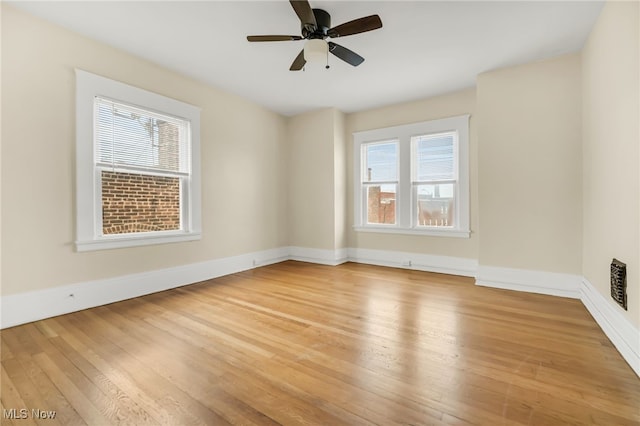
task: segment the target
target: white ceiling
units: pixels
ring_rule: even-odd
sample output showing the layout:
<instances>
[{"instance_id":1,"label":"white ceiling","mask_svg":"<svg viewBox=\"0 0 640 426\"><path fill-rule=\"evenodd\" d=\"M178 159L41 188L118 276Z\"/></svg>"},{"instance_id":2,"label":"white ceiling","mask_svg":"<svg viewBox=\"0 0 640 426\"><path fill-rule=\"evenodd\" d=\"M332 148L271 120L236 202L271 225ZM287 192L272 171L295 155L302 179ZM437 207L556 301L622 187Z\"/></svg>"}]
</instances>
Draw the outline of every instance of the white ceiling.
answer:
<instances>
[{"instance_id":1,"label":"white ceiling","mask_svg":"<svg viewBox=\"0 0 640 426\"><path fill-rule=\"evenodd\" d=\"M312 7L324 9L331 14L333 26L367 15L379 14L383 23L383 29L333 40L365 57L365 62L355 68L330 55L330 70L319 64L308 64L305 71L291 72L288 67L302 48L304 41L248 43L245 36L257 34L300 34L299 20L287 0L272 1L135 1L120 2L77 1L11 2L14 6L88 36L209 84L243 96L282 114L290 115L323 107L333 107L349 112L431 96L473 86L478 73L502 67L539 60L580 50L602 7L602 1L470 1L332 1L310 0Z\"/></svg>"}]
</instances>

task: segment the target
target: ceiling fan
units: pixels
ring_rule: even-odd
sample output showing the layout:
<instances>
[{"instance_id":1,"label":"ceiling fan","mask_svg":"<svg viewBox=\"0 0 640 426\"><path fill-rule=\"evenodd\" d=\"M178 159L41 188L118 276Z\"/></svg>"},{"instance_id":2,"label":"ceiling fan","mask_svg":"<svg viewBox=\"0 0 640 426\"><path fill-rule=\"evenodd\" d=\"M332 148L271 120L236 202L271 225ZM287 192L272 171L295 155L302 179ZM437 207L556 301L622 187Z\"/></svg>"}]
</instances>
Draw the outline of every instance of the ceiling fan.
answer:
<instances>
[{"instance_id":1,"label":"ceiling fan","mask_svg":"<svg viewBox=\"0 0 640 426\"><path fill-rule=\"evenodd\" d=\"M289 0L301 23L301 36L293 35L255 35L247 36L248 42L290 41L307 40L304 48L294 60L290 68L291 71L297 71L302 69L308 61L325 58L329 52L353 66L359 66L365 59L349 49L330 41L324 39L342 37L361 33L381 28L382 24L380 17L376 15L367 16L347 22L332 28L330 14L321 9L312 9L308 0Z\"/></svg>"}]
</instances>

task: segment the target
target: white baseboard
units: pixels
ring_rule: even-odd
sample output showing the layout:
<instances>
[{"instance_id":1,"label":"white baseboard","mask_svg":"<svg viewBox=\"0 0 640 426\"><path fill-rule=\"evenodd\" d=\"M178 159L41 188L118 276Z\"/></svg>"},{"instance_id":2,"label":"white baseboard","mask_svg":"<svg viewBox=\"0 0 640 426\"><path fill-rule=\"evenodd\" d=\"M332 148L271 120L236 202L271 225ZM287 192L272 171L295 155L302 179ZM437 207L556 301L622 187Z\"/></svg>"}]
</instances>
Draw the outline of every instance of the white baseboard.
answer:
<instances>
[{"instance_id":1,"label":"white baseboard","mask_svg":"<svg viewBox=\"0 0 640 426\"><path fill-rule=\"evenodd\" d=\"M353 262L383 266L418 270L431 272L474 277L478 266L477 261L473 259L444 256L439 256L407 252L364 249L356 249L350 248L348 251L348 259Z\"/></svg>"},{"instance_id":2,"label":"white baseboard","mask_svg":"<svg viewBox=\"0 0 640 426\"><path fill-rule=\"evenodd\" d=\"M102 305L133 298L182 286L286 260L290 257L287 248L280 248L235 256L159 270L68 285L48 289L5 296L1 298L0 328L5 328Z\"/></svg>"},{"instance_id":3,"label":"white baseboard","mask_svg":"<svg viewBox=\"0 0 640 426\"><path fill-rule=\"evenodd\" d=\"M640 330L636 329L626 318L623 314L620 308L616 306L613 302L605 297L585 278L583 278L580 286L581 301L622 356L636 373L640 377Z\"/></svg>"},{"instance_id":4,"label":"white baseboard","mask_svg":"<svg viewBox=\"0 0 640 426\"><path fill-rule=\"evenodd\" d=\"M499 267L481 266L478 269L476 279L476 285L497 288L542 294L579 299L580 297L580 288L582 277L577 275L539 271L525 270Z\"/></svg>"},{"instance_id":5,"label":"white baseboard","mask_svg":"<svg viewBox=\"0 0 640 426\"><path fill-rule=\"evenodd\" d=\"M347 254L347 249L327 250L329 249L318 249L292 246L288 248L290 260L294 260L319 264L335 266L344 263L348 261Z\"/></svg>"}]
</instances>

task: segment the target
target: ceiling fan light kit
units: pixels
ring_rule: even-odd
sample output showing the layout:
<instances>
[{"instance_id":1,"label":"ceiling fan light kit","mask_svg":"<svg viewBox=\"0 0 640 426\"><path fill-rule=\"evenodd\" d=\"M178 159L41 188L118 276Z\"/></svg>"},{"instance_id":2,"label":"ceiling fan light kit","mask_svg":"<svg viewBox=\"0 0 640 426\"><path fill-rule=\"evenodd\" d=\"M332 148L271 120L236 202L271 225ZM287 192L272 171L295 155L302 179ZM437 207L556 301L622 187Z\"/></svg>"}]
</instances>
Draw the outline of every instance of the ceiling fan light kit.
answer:
<instances>
[{"instance_id":1,"label":"ceiling fan light kit","mask_svg":"<svg viewBox=\"0 0 640 426\"><path fill-rule=\"evenodd\" d=\"M324 39L342 37L365 32L381 28L383 23L378 15L373 15L353 20L332 28L330 14L321 9L312 9L307 0L289 0L301 23L301 36L287 35L261 35L247 36L248 42L289 41L306 40L304 48L294 60L290 68L291 72L303 69L307 62L320 62L325 61L330 53L353 66L359 66L365 59L352 51L331 41L328 42Z\"/></svg>"},{"instance_id":2,"label":"ceiling fan light kit","mask_svg":"<svg viewBox=\"0 0 640 426\"><path fill-rule=\"evenodd\" d=\"M305 43L304 50L304 58L306 62L322 62L326 61L327 55L329 51L329 47L327 43L323 40L319 39L310 39Z\"/></svg>"}]
</instances>

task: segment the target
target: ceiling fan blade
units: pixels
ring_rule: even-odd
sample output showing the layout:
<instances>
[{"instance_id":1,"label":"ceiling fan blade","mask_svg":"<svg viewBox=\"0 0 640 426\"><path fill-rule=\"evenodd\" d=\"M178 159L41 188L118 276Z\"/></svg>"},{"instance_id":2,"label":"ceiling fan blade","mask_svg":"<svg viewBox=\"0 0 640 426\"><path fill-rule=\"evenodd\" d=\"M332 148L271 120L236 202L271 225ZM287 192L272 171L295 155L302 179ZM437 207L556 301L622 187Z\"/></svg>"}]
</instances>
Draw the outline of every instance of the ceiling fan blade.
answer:
<instances>
[{"instance_id":1,"label":"ceiling fan blade","mask_svg":"<svg viewBox=\"0 0 640 426\"><path fill-rule=\"evenodd\" d=\"M357 66L361 64L364 60L364 58L352 51L342 46L332 42L328 42L330 52L339 58L352 65Z\"/></svg>"},{"instance_id":2,"label":"ceiling fan blade","mask_svg":"<svg viewBox=\"0 0 640 426\"><path fill-rule=\"evenodd\" d=\"M306 61L304 57L304 49L303 49L294 60L290 68L290 71L298 71L302 69L305 65Z\"/></svg>"},{"instance_id":3,"label":"ceiling fan blade","mask_svg":"<svg viewBox=\"0 0 640 426\"><path fill-rule=\"evenodd\" d=\"M328 35L333 38L346 36L365 32L381 28L382 26L382 22L378 14L369 16L350 21L346 23L337 26L328 30Z\"/></svg>"},{"instance_id":4,"label":"ceiling fan blade","mask_svg":"<svg viewBox=\"0 0 640 426\"><path fill-rule=\"evenodd\" d=\"M301 22L304 27L308 27L312 33L317 27L315 16L311 7L308 0L290 0L290 3Z\"/></svg>"},{"instance_id":5,"label":"ceiling fan blade","mask_svg":"<svg viewBox=\"0 0 640 426\"><path fill-rule=\"evenodd\" d=\"M262 42L283 41L289 41L302 40L302 36L286 35L254 35L246 37L249 42Z\"/></svg>"}]
</instances>

